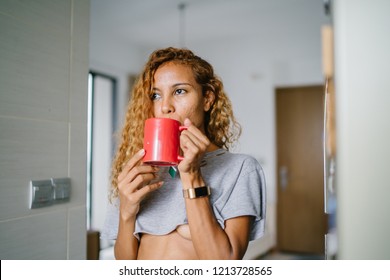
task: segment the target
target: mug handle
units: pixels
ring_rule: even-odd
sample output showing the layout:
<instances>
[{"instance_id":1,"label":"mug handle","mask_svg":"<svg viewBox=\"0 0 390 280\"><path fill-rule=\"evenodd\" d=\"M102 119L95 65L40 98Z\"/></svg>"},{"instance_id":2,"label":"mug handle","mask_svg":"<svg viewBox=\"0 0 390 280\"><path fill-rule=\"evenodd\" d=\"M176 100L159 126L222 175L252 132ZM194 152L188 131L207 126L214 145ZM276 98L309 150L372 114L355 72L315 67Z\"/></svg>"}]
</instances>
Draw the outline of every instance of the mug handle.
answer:
<instances>
[{"instance_id":1,"label":"mug handle","mask_svg":"<svg viewBox=\"0 0 390 280\"><path fill-rule=\"evenodd\" d=\"M187 130L189 128L185 126L179 126L179 130L180 132L184 130ZM178 160L179 162L183 160L185 158L182 156L178 155Z\"/></svg>"}]
</instances>

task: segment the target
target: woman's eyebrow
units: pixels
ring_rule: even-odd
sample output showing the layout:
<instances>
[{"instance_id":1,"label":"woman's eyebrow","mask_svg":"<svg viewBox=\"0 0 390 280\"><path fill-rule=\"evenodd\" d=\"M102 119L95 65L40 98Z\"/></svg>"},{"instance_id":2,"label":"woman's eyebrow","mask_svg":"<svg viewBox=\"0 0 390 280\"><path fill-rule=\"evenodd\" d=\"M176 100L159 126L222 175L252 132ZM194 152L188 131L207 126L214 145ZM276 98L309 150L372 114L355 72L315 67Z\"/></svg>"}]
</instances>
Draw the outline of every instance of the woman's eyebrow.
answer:
<instances>
[{"instance_id":1,"label":"woman's eyebrow","mask_svg":"<svg viewBox=\"0 0 390 280\"><path fill-rule=\"evenodd\" d=\"M184 82L178 82L180 83L176 83L171 86L171 88L174 88L180 86L189 86L193 88L195 87L190 83ZM159 91L159 88L157 87L153 87L152 90L155 91L155 90Z\"/></svg>"},{"instance_id":2,"label":"woman's eyebrow","mask_svg":"<svg viewBox=\"0 0 390 280\"><path fill-rule=\"evenodd\" d=\"M173 84L172 87L182 86L185 85L193 87L194 86L190 83L185 82L181 82L179 83Z\"/></svg>"}]
</instances>

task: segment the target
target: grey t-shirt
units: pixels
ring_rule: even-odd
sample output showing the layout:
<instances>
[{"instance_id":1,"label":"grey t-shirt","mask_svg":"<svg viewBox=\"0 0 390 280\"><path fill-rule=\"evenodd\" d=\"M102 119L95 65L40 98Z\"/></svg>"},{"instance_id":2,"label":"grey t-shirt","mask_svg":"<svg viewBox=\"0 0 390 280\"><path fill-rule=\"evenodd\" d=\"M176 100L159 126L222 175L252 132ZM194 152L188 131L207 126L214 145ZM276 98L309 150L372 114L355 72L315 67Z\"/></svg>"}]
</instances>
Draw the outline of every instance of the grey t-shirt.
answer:
<instances>
[{"instance_id":1,"label":"grey t-shirt","mask_svg":"<svg viewBox=\"0 0 390 280\"><path fill-rule=\"evenodd\" d=\"M252 157L248 155L231 153L223 149L219 149L205 154L201 169L202 175L206 183L211 189L210 201L216 218L220 226L224 229L226 220L232 218L240 216L254 216L250 234L250 240L254 240L263 236L265 228L265 216L266 202L264 173L258 162ZM164 235L170 233L180 225L188 223L180 178L179 174L172 178L167 168L160 168L159 178L165 182L162 187L148 195L141 203L140 210L137 216L134 235L138 238L140 233L147 233L155 235ZM109 204L105 223L101 235L101 239L116 239L118 230L119 218L119 199Z\"/></svg>"}]
</instances>

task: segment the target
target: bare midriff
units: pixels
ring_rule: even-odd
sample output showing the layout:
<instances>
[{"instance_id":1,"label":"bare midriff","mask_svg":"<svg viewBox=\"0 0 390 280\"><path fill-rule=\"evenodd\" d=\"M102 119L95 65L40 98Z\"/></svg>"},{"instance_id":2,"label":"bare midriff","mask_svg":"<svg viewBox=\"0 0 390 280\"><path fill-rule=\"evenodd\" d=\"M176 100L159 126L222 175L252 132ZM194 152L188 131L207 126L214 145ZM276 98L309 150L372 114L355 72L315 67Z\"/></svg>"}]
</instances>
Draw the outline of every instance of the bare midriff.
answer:
<instances>
[{"instance_id":1,"label":"bare midriff","mask_svg":"<svg viewBox=\"0 0 390 280\"><path fill-rule=\"evenodd\" d=\"M158 235L142 234L139 246L138 253L138 260L147 259L149 260L154 259L158 260L171 259L188 259L186 260L198 259L198 258L193 245L188 225L179 225L175 230L166 235Z\"/></svg>"}]
</instances>

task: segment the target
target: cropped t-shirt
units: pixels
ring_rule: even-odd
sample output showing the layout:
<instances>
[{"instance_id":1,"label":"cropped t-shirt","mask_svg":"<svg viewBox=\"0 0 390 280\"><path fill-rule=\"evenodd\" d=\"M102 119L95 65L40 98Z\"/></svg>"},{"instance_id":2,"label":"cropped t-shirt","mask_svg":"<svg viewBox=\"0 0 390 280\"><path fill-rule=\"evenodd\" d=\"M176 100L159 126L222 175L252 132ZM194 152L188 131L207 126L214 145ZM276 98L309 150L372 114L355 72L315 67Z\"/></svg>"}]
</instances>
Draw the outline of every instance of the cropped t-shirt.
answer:
<instances>
[{"instance_id":1,"label":"cropped t-shirt","mask_svg":"<svg viewBox=\"0 0 390 280\"><path fill-rule=\"evenodd\" d=\"M223 149L219 149L206 154L202 162L201 172L204 180L211 190L210 202L215 216L220 226L224 229L226 220L240 216L253 216L250 233L249 240L254 240L263 236L265 228L266 207L265 180L263 170L257 160L248 155L232 153ZM166 166L159 170L159 179L165 182L163 186L147 195L141 203L139 212L137 215L134 235L139 239L140 234L145 233L156 235L165 235L175 230L180 225L188 223L179 172L173 179ZM115 199L108 207L105 223L101 235L101 239L116 239L119 225L119 199Z\"/></svg>"}]
</instances>

